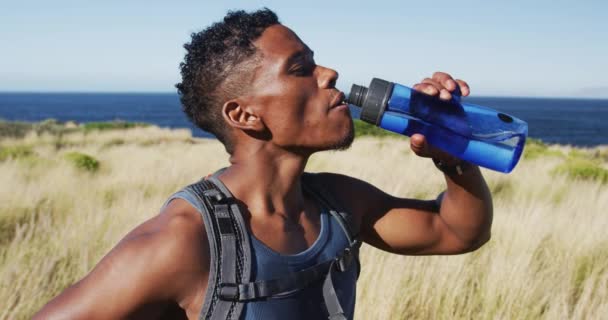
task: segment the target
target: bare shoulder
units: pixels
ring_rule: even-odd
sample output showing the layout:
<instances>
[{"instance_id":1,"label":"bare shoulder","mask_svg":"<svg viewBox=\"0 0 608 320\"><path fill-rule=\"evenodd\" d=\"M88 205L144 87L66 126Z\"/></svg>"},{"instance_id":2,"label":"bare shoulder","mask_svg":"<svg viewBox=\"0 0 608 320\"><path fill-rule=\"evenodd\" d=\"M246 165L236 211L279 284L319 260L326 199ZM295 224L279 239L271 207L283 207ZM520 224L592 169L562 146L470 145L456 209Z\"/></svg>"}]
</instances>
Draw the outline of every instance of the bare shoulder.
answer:
<instances>
[{"instance_id":1,"label":"bare shoulder","mask_svg":"<svg viewBox=\"0 0 608 320\"><path fill-rule=\"evenodd\" d=\"M139 257L148 253L154 256L144 260L148 262L156 262L164 269L173 269L177 271L186 271L193 268L199 269L206 266L204 262L208 251L207 237L202 217L189 203L184 200L178 198L173 200L156 216L145 222L127 234L113 250L126 251L123 256L133 255Z\"/></svg>"},{"instance_id":2,"label":"bare shoulder","mask_svg":"<svg viewBox=\"0 0 608 320\"><path fill-rule=\"evenodd\" d=\"M191 253L198 252L202 245L207 244L207 239L203 220L199 212L186 201L177 197L169 203L158 215L145 222L126 235L121 242L133 242L137 243L139 239L148 239L154 241L140 241L145 245L149 245L151 249L159 249L163 248L173 254L173 249L181 248L183 252L192 251Z\"/></svg>"},{"instance_id":3,"label":"bare shoulder","mask_svg":"<svg viewBox=\"0 0 608 320\"><path fill-rule=\"evenodd\" d=\"M341 206L357 217L359 221L367 213L374 207L386 202L385 200L390 198L390 196L371 184L360 179L350 176L341 174L325 172L310 175L315 178L317 184L322 185Z\"/></svg>"},{"instance_id":4,"label":"bare shoulder","mask_svg":"<svg viewBox=\"0 0 608 320\"><path fill-rule=\"evenodd\" d=\"M200 293L206 286L209 264L209 253L206 235L201 215L185 201L180 199L175 199L158 215L143 223L127 234L95 267L89 274L47 304L39 313L36 319L53 319L57 316L66 315L73 319L120 318L131 317L136 314L148 314L146 309L161 310L171 304L177 304L189 313L198 309Z\"/></svg>"},{"instance_id":5,"label":"bare shoulder","mask_svg":"<svg viewBox=\"0 0 608 320\"><path fill-rule=\"evenodd\" d=\"M135 251L142 268L149 268L148 276L157 278L149 281L157 285L151 291L161 290L162 298L178 302L183 309L191 309L198 311L202 301L198 301L206 289L210 260L209 246L207 235L201 214L186 201L182 199L176 198L169 203L159 214L135 229L124 238L129 251Z\"/></svg>"},{"instance_id":6,"label":"bare shoulder","mask_svg":"<svg viewBox=\"0 0 608 320\"><path fill-rule=\"evenodd\" d=\"M208 267L209 250L207 234L205 228L203 220L199 212L184 200L178 198L171 201L163 211L151 220L150 228L155 239L150 244L150 250L160 249L167 254L166 258L172 258L172 263L176 264L175 268L184 269L196 269L199 271Z\"/></svg>"}]
</instances>

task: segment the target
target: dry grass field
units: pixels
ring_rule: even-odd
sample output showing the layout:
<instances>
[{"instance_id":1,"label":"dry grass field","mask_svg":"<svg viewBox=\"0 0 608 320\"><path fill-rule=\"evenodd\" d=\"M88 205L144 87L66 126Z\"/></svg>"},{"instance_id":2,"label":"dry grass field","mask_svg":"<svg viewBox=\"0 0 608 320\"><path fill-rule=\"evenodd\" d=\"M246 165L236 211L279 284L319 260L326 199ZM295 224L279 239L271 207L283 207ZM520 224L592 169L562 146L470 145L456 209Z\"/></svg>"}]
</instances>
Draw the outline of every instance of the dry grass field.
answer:
<instances>
[{"instance_id":1,"label":"dry grass field","mask_svg":"<svg viewBox=\"0 0 608 320\"><path fill-rule=\"evenodd\" d=\"M493 193L495 213L492 240L476 252L458 256L411 257L391 255L364 245L361 256L363 269L358 285L356 319L608 319L608 148L580 149L563 146L547 146L537 142L528 146L518 167L509 175L483 170ZM0 319L27 319L47 301L88 272L104 254L129 230L157 213L164 200L174 191L227 164L227 157L219 143L213 140L193 139L188 130L168 130L155 127L139 127L120 130L75 130L67 133L31 132L22 137L0 139ZM416 157L410 150L407 138L385 137L359 137L349 151L320 153L310 160L307 170L339 172L366 180L394 195L424 199L433 199L444 187L443 178L430 161Z\"/></svg>"}]
</instances>

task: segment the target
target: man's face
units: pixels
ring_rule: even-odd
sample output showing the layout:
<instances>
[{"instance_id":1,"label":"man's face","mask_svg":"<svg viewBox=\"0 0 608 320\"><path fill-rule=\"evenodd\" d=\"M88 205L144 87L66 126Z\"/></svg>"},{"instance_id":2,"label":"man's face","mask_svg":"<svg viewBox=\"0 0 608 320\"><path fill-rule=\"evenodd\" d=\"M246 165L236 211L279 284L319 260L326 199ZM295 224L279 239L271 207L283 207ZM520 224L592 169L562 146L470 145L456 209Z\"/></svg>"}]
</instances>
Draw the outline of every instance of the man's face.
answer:
<instances>
[{"instance_id":1,"label":"man's face","mask_svg":"<svg viewBox=\"0 0 608 320\"><path fill-rule=\"evenodd\" d=\"M274 144L285 149L309 153L322 150L346 148L353 142L353 125L348 106L343 104L344 95L334 87L338 76L336 71L315 64L312 51L288 28L282 25L275 25L267 28L254 43L262 57L249 92L250 104L261 119L270 133Z\"/></svg>"}]
</instances>

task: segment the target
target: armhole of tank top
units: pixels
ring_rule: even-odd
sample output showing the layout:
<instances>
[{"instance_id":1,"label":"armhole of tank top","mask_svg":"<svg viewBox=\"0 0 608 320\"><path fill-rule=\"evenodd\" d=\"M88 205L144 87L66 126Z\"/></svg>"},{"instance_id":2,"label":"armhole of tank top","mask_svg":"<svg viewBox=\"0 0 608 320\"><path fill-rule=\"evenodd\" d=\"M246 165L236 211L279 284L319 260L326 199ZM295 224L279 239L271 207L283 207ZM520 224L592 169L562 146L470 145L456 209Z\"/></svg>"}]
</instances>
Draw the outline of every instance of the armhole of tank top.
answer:
<instances>
[{"instance_id":1,"label":"armhole of tank top","mask_svg":"<svg viewBox=\"0 0 608 320\"><path fill-rule=\"evenodd\" d=\"M213 232L210 230L205 230L207 235L210 255L210 261L207 285L203 299L203 303L198 315L199 320L205 319L212 299L215 286L216 271L216 264L212 262L216 260L216 244L213 238ZM209 222L210 217L206 211L205 206L197 196L187 189L183 189L175 193L169 197L161 208L161 212L172 200L181 199L187 202L197 210L203 219L205 229L209 225L210 221Z\"/></svg>"},{"instance_id":2,"label":"armhole of tank top","mask_svg":"<svg viewBox=\"0 0 608 320\"><path fill-rule=\"evenodd\" d=\"M179 191L170 196L165 202L161 208L161 211L165 209L169 204L172 200L179 199L185 200L187 202L196 209L199 213L199 214L203 215L205 208L204 210L204 205L198 200L196 196L184 189L184 190Z\"/></svg>"}]
</instances>

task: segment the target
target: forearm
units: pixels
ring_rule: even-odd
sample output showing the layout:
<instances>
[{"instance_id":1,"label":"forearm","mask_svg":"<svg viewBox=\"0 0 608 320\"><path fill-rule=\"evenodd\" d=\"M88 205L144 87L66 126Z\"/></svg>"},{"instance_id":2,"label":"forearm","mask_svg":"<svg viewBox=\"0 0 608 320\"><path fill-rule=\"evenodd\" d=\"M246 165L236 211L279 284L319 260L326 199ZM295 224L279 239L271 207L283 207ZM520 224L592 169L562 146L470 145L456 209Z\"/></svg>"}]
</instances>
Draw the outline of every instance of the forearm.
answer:
<instances>
[{"instance_id":1,"label":"forearm","mask_svg":"<svg viewBox=\"0 0 608 320\"><path fill-rule=\"evenodd\" d=\"M440 217L451 231L455 235L461 240L464 246L471 249L475 249L484 243L489 239L493 215L493 207L491 194L478 166L472 166L465 171L462 175L444 175L446 180L447 188L441 200L440 209Z\"/></svg>"}]
</instances>

